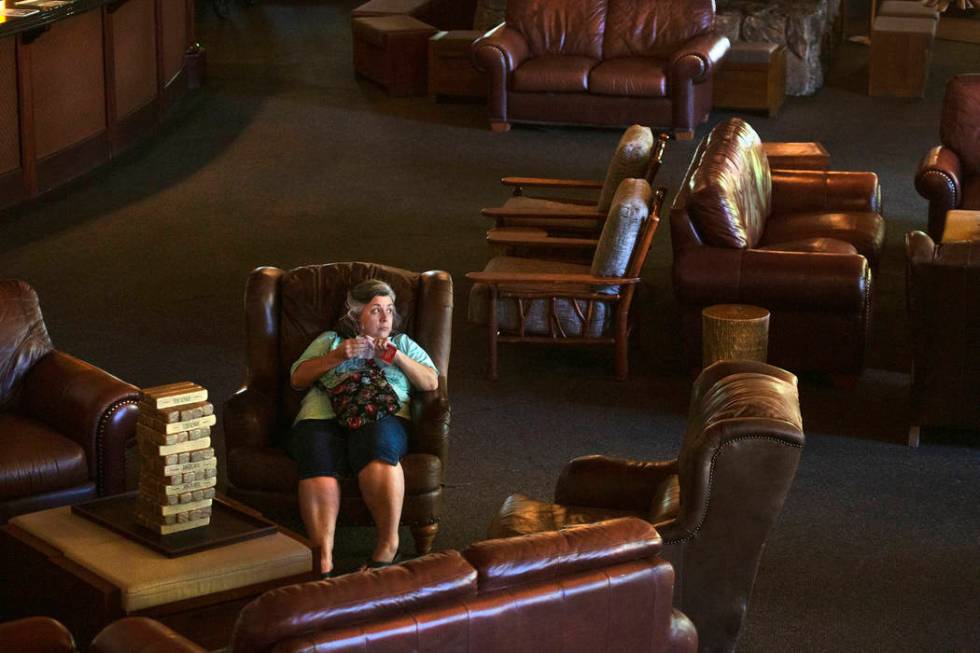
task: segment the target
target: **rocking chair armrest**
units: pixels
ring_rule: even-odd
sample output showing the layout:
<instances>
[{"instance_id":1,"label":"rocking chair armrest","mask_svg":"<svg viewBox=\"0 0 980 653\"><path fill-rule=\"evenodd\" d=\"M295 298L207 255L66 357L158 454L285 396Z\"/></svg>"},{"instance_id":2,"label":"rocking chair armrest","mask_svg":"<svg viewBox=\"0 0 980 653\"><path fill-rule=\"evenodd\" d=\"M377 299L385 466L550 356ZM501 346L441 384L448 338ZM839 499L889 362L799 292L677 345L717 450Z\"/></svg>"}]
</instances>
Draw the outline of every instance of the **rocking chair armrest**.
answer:
<instances>
[{"instance_id":1,"label":"rocking chair armrest","mask_svg":"<svg viewBox=\"0 0 980 653\"><path fill-rule=\"evenodd\" d=\"M466 273L466 277L476 283L481 283L493 286L502 285L523 285L572 284L608 286L615 285L634 285L640 282L641 278L625 278L603 277L587 274L529 273L507 272L490 272L482 271Z\"/></svg>"},{"instance_id":2,"label":"rocking chair armrest","mask_svg":"<svg viewBox=\"0 0 980 653\"><path fill-rule=\"evenodd\" d=\"M595 180L573 179L543 178L525 177L502 177L501 184L506 186L544 188L583 189L602 189L604 182Z\"/></svg>"},{"instance_id":3,"label":"rocking chair armrest","mask_svg":"<svg viewBox=\"0 0 980 653\"><path fill-rule=\"evenodd\" d=\"M551 211L539 209L523 209L499 207L495 208L485 208L480 211L482 215L497 220L504 218L552 219L557 218L570 221L602 220L606 219L606 214L597 211L593 212L573 212Z\"/></svg>"},{"instance_id":4,"label":"rocking chair armrest","mask_svg":"<svg viewBox=\"0 0 980 653\"><path fill-rule=\"evenodd\" d=\"M550 236L546 234L537 236L527 233L515 233L504 230L490 230L487 234L486 241L492 245L513 245L570 249L594 249L598 244L598 239Z\"/></svg>"}]
</instances>

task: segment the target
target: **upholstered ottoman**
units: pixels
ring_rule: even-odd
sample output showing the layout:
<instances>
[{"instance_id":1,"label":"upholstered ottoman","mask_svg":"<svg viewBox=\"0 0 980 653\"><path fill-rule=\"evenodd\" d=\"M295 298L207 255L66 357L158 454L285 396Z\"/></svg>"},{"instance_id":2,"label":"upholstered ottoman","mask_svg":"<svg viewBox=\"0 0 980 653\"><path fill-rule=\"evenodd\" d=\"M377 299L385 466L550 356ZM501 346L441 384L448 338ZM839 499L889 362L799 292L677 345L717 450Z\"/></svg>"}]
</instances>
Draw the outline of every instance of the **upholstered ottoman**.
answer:
<instances>
[{"instance_id":1,"label":"upholstered ottoman","mask_svg":"<svg viewBox=\"0 0 980 653\"><path fill-rule=\"evenodd\" d=\"M765 110L771 117L776 114L784 101L786 92L786 49L778 43L735 41L715 75L713 93L714 106L724 108Z\"/></svg>"},{"instance_id":2,"label":"upholstered ottoman","mask_svg":"<svg viewBox=\"0 0 980 653\"><path fill-rule=\"evenodd\" d=\"M430 25L408 15L391 15L393 16L356 17L352 19L353 49L353 60L355 73L362 75L382 85L393 96L423 95L426 91L426 63L428 39L438 31Z\"/></svg>"},{"instance_id":3,"label":"upholstered ottoman","mask_svg":"<svg viewBox=\"0 0 980 653\"><path fill-rule=\"evenodd\" d=\"M936 21L930 18L916 18L880 16L875 19L872 30L869 84L869 96L923 97L931 55L931 48L936 29Z\"/></svg>"},{"instance_id":4,"label":"upholstered ottoman","mask_svg":"<svg viewBox=\"0 0 980 653\"><path fill-rule=\"evenodd\" d=\"M440 95L474 97L484 97L488 94L486 75L476 69L471 58L471 44L484 33L476 30L453 30L439 32L430 38L428 44L428 95L435 97Z\"/></svg>"}]
</instances>

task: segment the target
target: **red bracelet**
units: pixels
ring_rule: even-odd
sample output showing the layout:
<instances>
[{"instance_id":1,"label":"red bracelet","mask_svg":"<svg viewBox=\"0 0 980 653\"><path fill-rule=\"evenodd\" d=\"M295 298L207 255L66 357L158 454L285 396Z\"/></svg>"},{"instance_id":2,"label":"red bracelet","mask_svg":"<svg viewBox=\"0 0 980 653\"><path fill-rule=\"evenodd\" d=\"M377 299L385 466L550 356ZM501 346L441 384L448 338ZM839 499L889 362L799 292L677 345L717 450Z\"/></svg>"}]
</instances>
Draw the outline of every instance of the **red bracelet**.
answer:
<instances>
[{"instance_id":1,"label":"red bracelet","mask_svg":"<svg viewBox=\"0 0 980 653\"><path fill-rule=\"evenodd\" d=\"M389 343L386 346L381 358L385 363L390 364L392 363L397 353L397 348L393 345Z\"/></svg>"}]
</instances>

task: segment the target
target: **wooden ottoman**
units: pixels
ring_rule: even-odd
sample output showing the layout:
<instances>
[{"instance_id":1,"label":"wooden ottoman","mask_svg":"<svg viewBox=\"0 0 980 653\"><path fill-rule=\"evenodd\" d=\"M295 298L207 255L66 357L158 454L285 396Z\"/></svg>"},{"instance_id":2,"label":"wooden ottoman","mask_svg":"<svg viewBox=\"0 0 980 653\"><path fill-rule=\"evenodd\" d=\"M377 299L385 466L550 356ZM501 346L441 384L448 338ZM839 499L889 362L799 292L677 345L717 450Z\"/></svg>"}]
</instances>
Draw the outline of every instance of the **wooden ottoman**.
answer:
<instances>
[{"instance_id":1,"label":"wooden ottoman","mask_svg":"<svg viewBox=\"0 0 980 653\"><path fill-rule=\"evenodd\" d=\"M351 18L405 15L412 16L424 21L431 19L433 0L369 0L352 11Z\"/></svg>"},{"instance_id":2,"label":"wooden ottoman","mask_svg":"<svg viewBox=\"0 0 980 653\"><path fill-rule=\"evenodd\" d=\"M411 16L401 15L371 17L356 17L352 19L354 72L381 84L391 96L425 95L426 89L426 66L428 39L438 31L434 27Z\"/></svg>"},{"instance_id":3,"label":"wooden ottoman","mask_svg":"<svg viewBox=\"0 0 980 653\"><path fill-rule=\"evenodd\" d=\"M475 30L454 30L452 31L441 31L431 37L428 43L428 94L434 98L439 95L473 97L485 97L488 93L486 76L474 67L470 55L472 42L481 36L484 32Z\"/></svg>"},{"instance_id":4,"label":"wooden ottoman","mask_svg":"<svg viewBox=\"0 0 980 653\"><path fill-rule=\"evenodd\" d=\"M941 14L934 8L925 6L920 2L912 0L886 0L877 7L877 16L907 17L912 18L929 18L938 22Z\"/></svg>"},{"instance_id":5,"label":"wooden ottoman","mask_svg":"<svg viewBox=\"0 0 980 653\"><path fill-rule=\"evenodd\" d=\"M880 16L875 19L872 31L869 82L869 96L923 97L931 55L931 48L936 29L936 21L930 18L916 18Z\"/></svg>"},{"instance_id":6,"label":"wooden ottoman","mask_svg":"<svg viewBox=\"0 0 980 653\"><path fill-rule=\"evenodd\" d=\"M713 87L713 106L724 108L764 110L772 117L777 113L785 98L786 66L784 46L775 43L740 41L734 41L714 76Z\"/></svg>"},{"instance_id":7,"label":"wooden ottoman","mask_svg":"<svg viewBox=\"0 0 980 653\"><path fill-rule=\"evenodd\" d=\"M830 155L820 142L763 142L763 150L767 157L770 169L821 170L829 170Z\"/></svg>"}]
</instances>

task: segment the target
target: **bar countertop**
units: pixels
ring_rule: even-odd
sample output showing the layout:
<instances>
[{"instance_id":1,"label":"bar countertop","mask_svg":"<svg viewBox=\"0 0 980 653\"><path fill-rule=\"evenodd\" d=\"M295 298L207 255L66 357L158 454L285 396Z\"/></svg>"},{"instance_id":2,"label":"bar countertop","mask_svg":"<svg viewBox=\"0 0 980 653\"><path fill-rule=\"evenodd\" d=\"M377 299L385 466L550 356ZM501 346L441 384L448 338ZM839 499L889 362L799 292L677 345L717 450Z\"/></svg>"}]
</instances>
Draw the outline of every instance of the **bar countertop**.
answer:
<instances>
[{"instance_id":1,"label":"bar countertop","mask_svg":"<svg viewBox=\"0 0 980 653\"><path fill-rule=\"evenodd\" d=\"M39 12L25 17L5 17L0 14L0 39L45 26L107 4L121 4L121 0L67 0L63 6L47 9L41 9L35 4L16 3L12 0L0 0L0 8L13 9L40 9Z\"/></svg>"}]
</instances>

